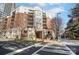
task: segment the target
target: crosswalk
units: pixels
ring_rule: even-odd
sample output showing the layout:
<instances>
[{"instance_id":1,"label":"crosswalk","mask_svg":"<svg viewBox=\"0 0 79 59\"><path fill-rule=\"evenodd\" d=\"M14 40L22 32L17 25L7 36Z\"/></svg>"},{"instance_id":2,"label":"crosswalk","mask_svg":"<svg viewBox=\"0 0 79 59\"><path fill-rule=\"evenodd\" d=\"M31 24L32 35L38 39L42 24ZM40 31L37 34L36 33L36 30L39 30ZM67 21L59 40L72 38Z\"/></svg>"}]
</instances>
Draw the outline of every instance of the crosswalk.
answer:
<instances>
[{"instance_id":1,"label":"crosswalk","mask_svg":"<svg viewBox=\"0 0 79 59\"><path fill-rule=\"evenodd\" d=\"M38 51L32 54L36 55L75 55L75 53L74 53L65 45L47 45L49 46L45 46L41 49L37 50Z\"/></svg>"},{"instance_id":2,"label":"crosswalk","mask_svg":"<svg viewBox=\"0 0 79 59\"><path fill-rule=\"evenodd\" d=\"M30 48L34 46L38 45L40 44L36 44L26 47L16 50L12 52L5 54L8 55L13 55L21 52Z\"/></svg>"},{"instance_id":3,"label":"crosswalk","mask_svg":"<svg viewBox=\"0 0 79 59\"><path fill-rule=\"evenodd\" d=\"M37 53L41 50L45 48L43 47L45 47L49 44L44 45L42 48L41 48L32 54L32 55L36 55L36 53Z\"/></svg>"},{"instance_id":4,"label":"crosswalk","mask_svg":"<svg viewBox=\"0 0 79 59\"><path fill-rule=\"evenodd\" d=\"M43 45L39 44L35 44L21 49L19 49L17 50L9 53L5 55L75 55L75 53L69 48L64 44L63 45L53 44L47 44Z\"/></svg>"}]
</instances>

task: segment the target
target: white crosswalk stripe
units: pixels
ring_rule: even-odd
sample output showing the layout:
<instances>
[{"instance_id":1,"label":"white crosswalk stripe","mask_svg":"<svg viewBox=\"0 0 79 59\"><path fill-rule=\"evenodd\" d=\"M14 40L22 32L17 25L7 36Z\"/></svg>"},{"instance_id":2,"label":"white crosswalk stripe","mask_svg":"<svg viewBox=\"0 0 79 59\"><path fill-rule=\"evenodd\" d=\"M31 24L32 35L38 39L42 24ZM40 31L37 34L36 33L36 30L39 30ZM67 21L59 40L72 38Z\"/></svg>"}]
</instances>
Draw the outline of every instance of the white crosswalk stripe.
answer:
<instances>
[{"instance_id":1,"label":"white crosswalk stripe","mask_svg":"<svg viewBox=\"0 0 79 59\"><path fill-rule=\"evenodd\" d=\"M20 49L17 50L9 53L5 55L13 55L21 52L34 46L38 45L39 44L35 44L33 45Z\"/></svg>"},{"instance_id":2,"label":"white crosswalk stripe","mask_svg":"<svg viewBox=\"0 0 79 59\"><path fill-rule=\"evenodd\" d=\"M48 45L44 46L32 54L35 55L40 54L37 52L43 51L44 53L44 51L49 53L53 53L51 54L55 53L62 54L71 55L75 55L75 53L69 49L66 45L60 45L62 46L58 45L59 46L52 45Z\"/></svg>"},{"instance_id":3,"label":"white crosswalk stripe","mask_svg":"<svg viewBox=\"0 0 79 59\"><path fill-rule=\"evenodd\" d=\"M33 55L37 55L37 53L43 49L45 49L43 48L49 45L47 44L45 45L41 48L32 54Z\"/></svg>"}]
</instances>

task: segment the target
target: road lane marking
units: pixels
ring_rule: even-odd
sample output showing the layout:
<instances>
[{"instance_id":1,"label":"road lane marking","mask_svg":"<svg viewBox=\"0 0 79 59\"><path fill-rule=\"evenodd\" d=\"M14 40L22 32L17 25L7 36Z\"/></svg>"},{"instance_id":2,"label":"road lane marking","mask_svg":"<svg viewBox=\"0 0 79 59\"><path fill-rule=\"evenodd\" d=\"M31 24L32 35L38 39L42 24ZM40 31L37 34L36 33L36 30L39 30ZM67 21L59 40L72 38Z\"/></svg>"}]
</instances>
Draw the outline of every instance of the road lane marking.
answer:
<instances>
[{"instance_id":1,"label":"road lane marking","mask_svg":"<svg viewBox=\"0 0 79 59\"><path fill-rule=\"evenodd\" d=\"M77 55L67 46L66 45L67 41L65 44L63 41L63 45L67 47L66 48L71 52L71 55Z\"/></svg>"},{"instance_id":2,"label":"road lane marking","mask_svg":"<svg viewBox=\"0 0 79 59\"><path fill-rule=\"evenodd\" d=\"M37 54L40 50L45 49L43 48L48 46L48 44L47 44L45 45L38 50L33 53L32 55L37 55Z\"/></svg>"},{"instance_id":3,"label":"road lane marking","mask_svg":"<svg viewBox=\"0 0 79 59\"><path fill-rule=\"evenodd\" d=\"M60 50L56 49L58 50L54 49L43 49L42 51L54 53L66 54L67 54L67 55L71 53L69 51L65 51L61 49L62 50L58 49Z\"/></svg>"},{"instance_id":4,"label":"road lane marking","mask_svg":"<svg viewBox=\"0 0 79 59\"><path fill-rule=\"evenodd\" d=\"M11 52L5 55L13 55L21 52L32 47L36 45L39 45L37 44L33 44L35 45L28 46L21 49L19 49L15 51Z\"/></svg>"},{"instance_id":5,"label":"road lane marking","mask_svg":"<svg viewBox=\"0 0 79 59\"><path fill-rule=\"evenodd\" d=\"M76 55L70 48L66 46L68 50L73 54L70 55Z\"/></svg>"},{"instance_id":6,"label":"road lane marking","mask_svg":"<svg viewBox=\"0 0 79 59\"><path fill-rule=\"evenodd\" d=\"M68 46L65 45L67 44L62 44L65 46L66 46L66 48L70 51L71 55L76 55Z\"/></svg>"}]
</instances>

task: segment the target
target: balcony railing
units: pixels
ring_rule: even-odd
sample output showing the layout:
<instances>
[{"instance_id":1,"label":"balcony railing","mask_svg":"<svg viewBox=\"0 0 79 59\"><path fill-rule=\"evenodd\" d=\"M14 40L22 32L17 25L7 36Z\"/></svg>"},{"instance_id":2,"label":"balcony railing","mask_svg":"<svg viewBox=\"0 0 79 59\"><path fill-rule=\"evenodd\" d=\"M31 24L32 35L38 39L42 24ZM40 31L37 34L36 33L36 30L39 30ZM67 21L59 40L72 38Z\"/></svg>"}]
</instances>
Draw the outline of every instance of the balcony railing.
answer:
<instances>
[{"instance_id":1,"label":"balcony railing","mask_svg":"<svg viewBox=\"0 0 79 59\"><path fill-rule=\"evenodd\" d=\"M46 25L45 27L44 25L43 29L47 29Z\"/></svg>"},{"instance_id":2,"label":"balcony railing","mask_svg":"<svg viewBox=\"0 0 79 59\"><path fill-rule=\"evenodd\" d=\"M6 29L5 25L3 28L4 29Z\"/></svg>"},{"instance_id":3,"label":"balcony railing","mask_svg":"<svg viewBox=\"0 0 79 59\"><path fill-rule=\"evenodd\" d=\"M46 23L46 20L43 20L43 23Z\"/></svg>"},{"instance_id":4,"label":"balcony railing","mask_svg":"<svg viewBox=\"0 0 79 59\"><path fill-rule=\"evenodd\" d=\"M7 23L7 21L4 21L4 23Z\"/></svg>"},{"instance_id":5,"label":"balcony railing","mask_svg":"<svg viewBox=\"0 0 79 59\"><path fill-rule=\"evenodd\" d=\"M33 20L29 20L28 23L31 22L33 23Z\"/></svg>"},{"instance_id":6,"label":"balcony railing","mask_svg":"<svg viewBox=\"0 0 79 59\"><path fill-rule=\"evenodd\" d=\"M12 15L12 18L15 18L15 15Z\"/></svg>"},{"instance_id":7,"label":"balcony railing","mask_svg":"<svg viewBox=\"0 0 79 59\"><path fill-rule=\"evenodd\" d=\"M12 28L13 28L13 26L9 27Z\"/></svg>"},{"instance_id":8,"label":"balcony railing","mask_svg":"<svg viewBox=\"0 0 79 59\"><path fill-rule=\"evenodd\" d=\"M33 25L33 22L28 22L28 24Z\"/></svg>"},{"instance_id":9,"label":"balcony railing","mask_svg":"<svg viewBox=\"0 0 79 59\"><path fill-rule=\"evenodd\" d=\"M33 15L35 13L33 12L28 12L28 15Z\"/></svg>"},{"instance_id":10,"label":"balcony railing","mask_svg":"<svg viewBox=\"0 0 79 59\"><path fill-rule=\"evenodd\" d=\"M26 27L30 28L33 28L33 25L29 25Z\"/></svg>"},{"instance_id":11,"label":"balcony railing","mask_svg":"<svg viewBox=\"0 0 79 59\"><path fill-rule=\"evenodd\" d=\"M33 17L29 17L28 20L33 20Z\"/></svg>"},{"instance_id":12,"label":"balcony railing","mask_svg":"<svg viewBox=\"0 0 79 59\"><path fill-rule=\"evenodd\" d=\"M13 17L11 20L12 21L14 21Z\"/></svg>"}]
</instances>

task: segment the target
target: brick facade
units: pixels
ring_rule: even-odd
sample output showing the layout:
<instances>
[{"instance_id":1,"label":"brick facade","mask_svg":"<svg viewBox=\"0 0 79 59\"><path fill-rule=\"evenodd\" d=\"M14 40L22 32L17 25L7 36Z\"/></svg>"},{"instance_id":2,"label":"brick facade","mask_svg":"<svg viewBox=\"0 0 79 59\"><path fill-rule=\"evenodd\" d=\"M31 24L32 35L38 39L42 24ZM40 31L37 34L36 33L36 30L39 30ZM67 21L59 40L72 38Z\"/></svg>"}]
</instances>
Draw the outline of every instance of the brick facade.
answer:
<instances>
[{"instance_id":1,"label":"brick facade","mask_svg":"<svg viewBox=\"0 0 79 59\"><path fill-rule=\"evenodd\" d=\"M2 22L2 31L4 32L3 35L5 34L6 37L10 36L8 37L11 38L19 38L19 39L23 37L30 37L30 35L32 39L32 36L35 40L35 37L40 38L46 38L46 37L49 31L51 34L55 32L55 24L53 20L49 20L51 19L49 17L48 19L45 12L40 12L42 11L38 12L42 14L41 15L40 19L38 16L39 19L38 19L34 17L38 15L35 15L35 10L29 10L29 12L23 12L25 11L19 12L17 10L16 8L15 10L11 12L11 15L5 18ZM37 22L36 20L40 20L38 22L39 23L38 26L36 22ZM39 15L40 17L40 14L38 14ZM24 8L23 10L25 10Z\"/></svg>"}]
</instances>

